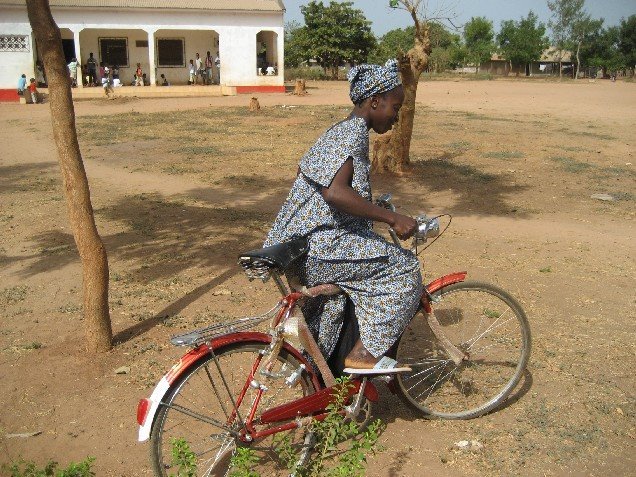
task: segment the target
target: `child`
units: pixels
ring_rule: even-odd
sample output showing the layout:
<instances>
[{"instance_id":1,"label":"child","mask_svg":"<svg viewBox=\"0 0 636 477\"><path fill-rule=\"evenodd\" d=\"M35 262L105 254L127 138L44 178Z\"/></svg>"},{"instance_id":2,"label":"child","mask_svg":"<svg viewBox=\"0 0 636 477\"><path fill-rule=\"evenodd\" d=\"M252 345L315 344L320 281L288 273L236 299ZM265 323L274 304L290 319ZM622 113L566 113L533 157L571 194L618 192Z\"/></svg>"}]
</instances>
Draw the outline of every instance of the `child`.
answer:
<instances>
[{"instance_id":1,"label":"child","mask_svg":"<svg viewBox=\"0 0 636 477\"><path fill-rule=\"evenodd\" d=\"M35 78L31 78L30 81L30 85L29 83L28 89L30 93L32 101L33 104L37 104L39 102L38 99L38 94L36 86L36 82Z\"/></svg>"},{"instance_id":2,"label":"child","mask_svg":"<svg viewBox=\"0 0 636 477\"><path fill-rule=\"evenodd\" d=\"M164 74L161 74L160 76L162 81L161 85L164 86L170 86L170 84Z\"/></svg>"},{"instance_id":3,"label":"child","mask_svg":"<svg viewBox=\"0 0 636 477\"><path fill-rule=\"evenodd\" d=\"M113 91L112 86L110 75L110 70L107 66L102 68L101 75L101 80L105 95L108 98Z\"/></svg>"},{"instance_id":4,"label":"child","mask_svg":"<svg viewBox=\"0 0 636 477\"><path fill-rule=\"evenodd\" d=\"M195 84L196 78L196 67L194 63L193 59L190 60L189 71L189 80L188 84L193 85Z\"/></svg>"},{"instance_id":5,"label":"child","mask_svg":"<svg viewBox=\"0 0 636 477\"><path fill-rule=\"evenodd\" d=\"M18 95L23 96L26 88L26 75L22 74L18 81L17 92Z\"/></svg>"},{"instance_id":6,"label":"child","mask_svg":"<svg viewBox=\"0 0 636 477\"><path fill-rule=\"evenodd\" d=\"M135 86L144 86L143 77L143 72L139 62L138 64L137 62L137 67L135 75Z\"/></svg>"}]
</instances>

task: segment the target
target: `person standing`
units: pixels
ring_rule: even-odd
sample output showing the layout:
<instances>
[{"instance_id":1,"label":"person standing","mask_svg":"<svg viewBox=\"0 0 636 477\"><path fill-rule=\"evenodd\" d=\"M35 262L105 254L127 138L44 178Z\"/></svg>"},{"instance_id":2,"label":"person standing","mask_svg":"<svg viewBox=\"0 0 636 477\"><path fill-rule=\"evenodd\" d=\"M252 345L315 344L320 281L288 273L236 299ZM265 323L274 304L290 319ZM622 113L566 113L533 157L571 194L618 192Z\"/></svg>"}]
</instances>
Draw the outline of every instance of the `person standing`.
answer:
<instances>
[{"instance_id":1,"label":"person standing","mask_svg":"<svg viewBox=\"0 0 636 477\"><path fill-rule=\"evenodd\" d=\"M32 103L35 104L39 103L38 96L37 87L35 78L30 78L30 83L28 87L29 92L30 92Z\"/></svg>"},{"instance_id":2,"label":"person standing","mask_svg":"<svg viewBox=\"0 0 636 477\"><path fill-rule=\"evenodd\" d=\"M71 61L68 65L69 75L71 79L71 86L76 88L77 84L77 74L78 64L77 60L74 56Z\"/></svg>"},{"instance_id":3,"label":"person standing","mask_svg":"<svg viewBox=\"0 0 636 477\"><path fill-rule=\"evenodd\" d=\"M210 51L207 51L205 61L206 79L205 84L209 85L213 83L212 70L214 65L214 61L212 57L211 56Z\"/></svg>"},{"instance_id":4,"label":"person standing","mask_svg":"<svg viewBox=\"0 0 636 477\"><path fill-rule=\"evenodd\" d=\"M193 60L191 59L190 58L189 71L189 79L188 84L193 85L195 84L196 76L196 67Z\"/></svg>"},{"instance_id":5,"label":"person standing","mask_svg":"<svg viewBox=\"0 0 636 477\"><path fill-rule=\"evenodd\" d=\"M198 83L198 77L201 76L202 84L204 84L204 79L203 77L204 73L203 66L203 62L201 58L200 57L199 53L196 53L196 57L195 62L196 70L195 83Z\"/></svg>"},{"instance_id":6,"label":"person standing","mask_svg":"<svg viewBox=\"0 0 636 477\"><path fill-rule=\"evenodd\" d=\"M143 76L143 72L140 63L137 63L137 66L135 74L135 86L144 86Z\"/></svg>"},{"instance_id":7,"label":"person standing","mask_svg":"<svg viewBox=\"0 0 636 477\"><path fill-rule=\"evenodd\" d=\"M37 61L36 66L36 81L39 87L46 87L47 85L43 66L41 61Z\"/></svg>"},{"instance_id":8,"label":"person standing","mask_svg":"<svg viewBox=\"0 0 636 477\"><path fill-rule=\"evenodd\" d=\"M112 82L110 76L111 70L106 66L101 69L101 80L105 95L108 98L113 91ZM103 66L103 63L100 64Z\"/></svg>"},{"instance_id":9,"label":"person standing","mask_svg":"<svg viewBox=\"0 0 636 477\"><path fill-rule=\"evenodd\" d=\"M214 60L215 70L215 84L220 84L220 67L221 63L220 61L219 54L218 51Z\"/></svg>"},{"instance_id":10,"label":"person standing","mask_svg":"<svg viewBox=\"0 0 636 477\"><path fill-rule=\"evenodd\" d=\"M95 86L97 83L96 75L97 77L97 64L96 60L91 52L87 61L87 65L88 85L91 86Z\"/></svg>"}]
</instances>

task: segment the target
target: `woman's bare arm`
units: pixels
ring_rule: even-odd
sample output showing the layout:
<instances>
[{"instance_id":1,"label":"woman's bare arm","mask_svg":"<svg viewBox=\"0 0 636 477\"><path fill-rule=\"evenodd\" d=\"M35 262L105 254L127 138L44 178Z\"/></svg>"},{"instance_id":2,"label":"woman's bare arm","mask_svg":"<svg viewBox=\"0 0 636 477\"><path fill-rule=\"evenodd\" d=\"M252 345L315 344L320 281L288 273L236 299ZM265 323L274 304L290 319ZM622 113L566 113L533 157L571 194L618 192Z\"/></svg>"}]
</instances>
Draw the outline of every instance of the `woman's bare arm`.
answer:
<instances>
[{"instance_id":1,"label":"woman's bare arm","mask_svg":"<svg viewBox=\"0 0 636 477\"><path fill-rule=\"evenodd\" d=\"M325 201L331 206L339 210L348 214L368 219L385 223L392 227L401 239L406 239L413 235L417 228L417 222L411 217L396 213L376 205L360 196L351 186L353 175L353 161L350 157L338 171L329 187L323 187L321 193Z\"/></svg>"}]
</instances>

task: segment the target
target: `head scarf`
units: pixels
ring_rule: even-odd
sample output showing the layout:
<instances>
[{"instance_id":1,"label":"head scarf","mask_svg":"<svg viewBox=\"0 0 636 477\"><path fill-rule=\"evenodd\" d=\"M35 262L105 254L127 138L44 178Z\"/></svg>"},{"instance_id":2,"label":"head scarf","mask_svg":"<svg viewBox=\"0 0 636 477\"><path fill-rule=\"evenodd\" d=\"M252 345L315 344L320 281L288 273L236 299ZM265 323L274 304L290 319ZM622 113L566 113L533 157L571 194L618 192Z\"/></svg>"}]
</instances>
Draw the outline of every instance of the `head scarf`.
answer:
<instances>
[{"instance_id":1,"label":"head scarf","mask_svg":"<svg viewBox=\"0 0 636 477\"><path fill-rule=\"evenodd\" d=\"M354 104L358 104L364 100L374 95L383 93L392 90L401 84L400 73L396 59L389 59L384 66L367 64L358 65L351 69L347 76L350 83L350 98Z\"/></svg>"}]
</instances>

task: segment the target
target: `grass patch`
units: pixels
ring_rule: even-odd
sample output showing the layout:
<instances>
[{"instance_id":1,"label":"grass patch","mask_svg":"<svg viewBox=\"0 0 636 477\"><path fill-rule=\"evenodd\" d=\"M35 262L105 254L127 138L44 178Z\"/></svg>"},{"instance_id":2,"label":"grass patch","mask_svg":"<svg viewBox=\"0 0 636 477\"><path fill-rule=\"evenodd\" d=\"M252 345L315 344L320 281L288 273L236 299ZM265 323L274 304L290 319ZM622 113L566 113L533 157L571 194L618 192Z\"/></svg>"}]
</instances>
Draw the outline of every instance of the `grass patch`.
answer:
<instances>
[{"instance_id":1,"label":"grass patch","mask_svg":"<svg viewBox=\"0 0 636 477\"><path fill-rule=\"evenodd\" d=\"M12 287L3 289L0 293L0 304L5 305L9 305L17 303L24 301L27 295L28 290L29 290L27 286L16 286Z\"/></svg>"},{"instance_id":2,"label":"grass patch","mask_svg":"<svg viewBox=\"0 0 636 477\"><path fill-rule=\"evenodd\" d=\"M567 171L573 173L577 173L585 171L591 168L592 166L591 164L583 162L564 156L553 156L549 159L561 165L562 168Z\"/></svg>"},{"instance_id":3,"label":"grass patch","mask_svg":"<svg viewBox=\"0 0 636 477\"><path fill-rule=\"evenodd\" d=\"M219 155L219 151L217 147L209 145L203 146L189 146L181 147L172 151L173 153L177 153L189 155Z\"/></svg>"},{"instance_id":4,"label":"grass patch","mask_svg":"<svg viewBox=\"0 0 636 477\"><path fill-rule=\"evenodd\" d=\"M501 159L501 160L512 159L516 159L525 157L524 153L517 151L497 151L484 154L486 158Z\"/></svg>"},{"instance_id":5,"label":"grass patch","mask_svg":"<svg viewBox=\"0 0 636 477\"><path fill-rule=\"evenodd\" d=\"M452 142L448 144L447 143L447 147L456 151L462 151L470 149L471 145L471 143L467 141L458 141L456 142Z\"/></svg>"}]
</instances>

